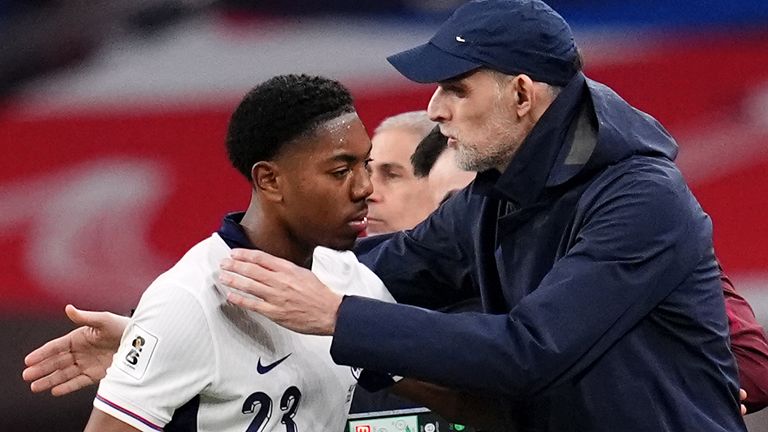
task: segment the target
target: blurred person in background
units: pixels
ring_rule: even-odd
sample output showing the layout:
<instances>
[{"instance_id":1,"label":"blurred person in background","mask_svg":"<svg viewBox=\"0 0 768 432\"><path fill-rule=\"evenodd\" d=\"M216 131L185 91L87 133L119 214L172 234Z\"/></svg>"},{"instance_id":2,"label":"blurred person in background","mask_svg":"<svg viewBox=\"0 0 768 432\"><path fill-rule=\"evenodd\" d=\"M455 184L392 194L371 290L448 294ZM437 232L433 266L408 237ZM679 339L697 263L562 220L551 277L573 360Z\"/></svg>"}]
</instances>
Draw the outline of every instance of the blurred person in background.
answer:
<instances>
[{"instance_id":1,"label":"blurred person in background","mask_svg":"<svg viewBox=\"0 0 768 432\"><path fill-rule=\"evenodd\" d=\"M764 329L757 321L752 308L745 298L738 293L731 281L720 266L720 277L725 299L726 312L728 317L730 337L730 345L736 360L740 385L742 394L742 409L744 413L754 413L768 406L768 342Z\"/></svg>"},{"instance_id":2,"label":"blurred person in background","mask_svg":"<svg viewBox=\"0 0 768 432\"><path fill-rule=\"evenodd\" d=\"M416 177L410 159L418 145L436 125L428 116L426 111L414 111L398 114L384 119L374 131L371 139L372 145L370 169L373 192L368 198L369 213L367 235L374 235L412 228L434 211L436 207L430 199L429 185L426 177Z\"/></svg>"},{"instance_id":3,"label":"blurred person in background","mask_svg":"<svg viewBox=\"0 0 768 432\"><path fill-rule=\"evenodd\" d=\"M451 190L464 188L474 177L474 173L460 169L453 158L454 149L447 148L447 138L440 133L436 123L430 120L426 111L415 111L398 114L384 119L372 134L371 175L374 191L368 199L369 209L367 234L373 235L411 229L435 210Z\"/></svg>"}]
</instances>

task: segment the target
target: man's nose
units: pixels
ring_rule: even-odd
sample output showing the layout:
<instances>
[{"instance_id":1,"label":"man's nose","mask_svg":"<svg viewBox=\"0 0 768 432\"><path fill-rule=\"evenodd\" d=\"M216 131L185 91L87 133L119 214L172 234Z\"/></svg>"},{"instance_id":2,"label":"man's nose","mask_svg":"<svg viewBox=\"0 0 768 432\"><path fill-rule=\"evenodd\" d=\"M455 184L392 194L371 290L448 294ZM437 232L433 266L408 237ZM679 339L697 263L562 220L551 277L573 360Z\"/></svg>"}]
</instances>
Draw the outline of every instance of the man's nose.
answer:
<instances>
[{"instance_id":1,"label":"man's nose","mask_svg":"<svg viewBox=\"0 0 768 432\"><path fill-rule=\"evenodd\" d=\"M369 202L380 202L381 200L381 192L380 194L374 184L373 189L371 194L367 196L366 200Z\"/></svg>"},{"instance_id":2,"label":"man's nose","mask_svg":"<svg viewBox=\"0 0 768 432\"><path fill-rule=\"evenodd\" d=\"M430 100L428 105L427 110L428 115L431 120L439 123L448 120L448 111L446 110L444 93L442 89L438 87L433 94Z\"/></svg>"},{"instance_id":3,"label":"man's nose","mask_svg":"<svg viewBox=\"0 0 768 432\"><path fill-rule=\"evenodd\" d=\"M373 185L371 180L371 176L367 169L364 169L359 176L356 176L358 180L354 183L351 191L353 200L356 201L363 199L369 200L374 191Z\"/></svg>"}]
</instances>

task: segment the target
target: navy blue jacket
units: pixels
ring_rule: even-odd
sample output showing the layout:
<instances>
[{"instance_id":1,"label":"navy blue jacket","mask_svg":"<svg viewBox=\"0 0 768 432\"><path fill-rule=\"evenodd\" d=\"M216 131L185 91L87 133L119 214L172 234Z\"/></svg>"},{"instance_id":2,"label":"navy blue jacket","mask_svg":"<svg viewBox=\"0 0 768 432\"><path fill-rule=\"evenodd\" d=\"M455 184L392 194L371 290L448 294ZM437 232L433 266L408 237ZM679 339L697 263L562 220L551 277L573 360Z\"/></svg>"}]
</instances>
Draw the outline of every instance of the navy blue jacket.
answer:
<instances>
[{"instance_id":1,"label":"navy blue jacket","mask_svg":"<svg viewBox=\"0 0 768 432\"><path fill-rule=\"evenodd\" d=\"M573 431L746 431L738 410L736 366L728 345L728 327L718 269L713 250L711 224L674 164L678 146L657 121L629 105L608 88L579 74L560 94L534 128L504 173L481 172L475 181L412 231L361 241L357 248L360 259L377 273L399 302L417 306L395 305L358 297L345 297L340 308L331 353L337 363L379 370L503 398L516 418L518 431ZM447 314L431 311L480 293L485 313Z\"/></svg>"}]
</instances>

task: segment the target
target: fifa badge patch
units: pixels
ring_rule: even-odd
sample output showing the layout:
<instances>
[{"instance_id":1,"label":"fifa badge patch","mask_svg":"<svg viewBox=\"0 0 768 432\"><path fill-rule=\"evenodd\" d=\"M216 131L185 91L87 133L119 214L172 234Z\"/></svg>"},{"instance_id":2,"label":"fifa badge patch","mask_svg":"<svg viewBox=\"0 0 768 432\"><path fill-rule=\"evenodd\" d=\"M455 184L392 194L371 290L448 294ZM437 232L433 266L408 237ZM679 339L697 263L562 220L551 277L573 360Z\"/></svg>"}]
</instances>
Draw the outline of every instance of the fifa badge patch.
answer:
<instances>
[{"instance_id":1,"label":"fifa badge patch","mask_svg":"<svg viewBox=\"0 0 768 432\"><path fill-rule=\"evenodd\" d=\"M145 373L158 342L158 338L140 327L134 324L122 344L118 353L118 360L117 364L118 368L137 380L142 378Z\"/></svg>"}]
</instances>

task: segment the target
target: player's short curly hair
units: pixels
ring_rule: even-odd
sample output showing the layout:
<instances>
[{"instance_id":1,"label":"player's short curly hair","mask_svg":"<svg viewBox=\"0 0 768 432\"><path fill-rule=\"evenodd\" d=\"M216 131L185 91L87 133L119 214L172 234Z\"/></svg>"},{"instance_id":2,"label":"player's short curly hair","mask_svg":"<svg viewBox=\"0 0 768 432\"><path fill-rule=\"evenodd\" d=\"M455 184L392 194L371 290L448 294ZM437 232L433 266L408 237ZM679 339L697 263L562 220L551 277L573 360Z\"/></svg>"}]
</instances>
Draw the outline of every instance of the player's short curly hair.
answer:
<instances>
[{"instance_id":1,"label":"player's short curly hair","mask_svg":"<svg viewBox=\"0 0 768 432\"><path fill-rule=\"evenodd\" d=\"M302 75L278 75L258 85L248 92L233 113L230 120L226 140L227 152L232 165L251 181L251 168L259 161L272 160L284 150L287 144L295 141L299 137L313 133L320 124L344 114L354 112L353 100L348 90L337 81L322 77Z\"/></svg>"}]
</instances>

